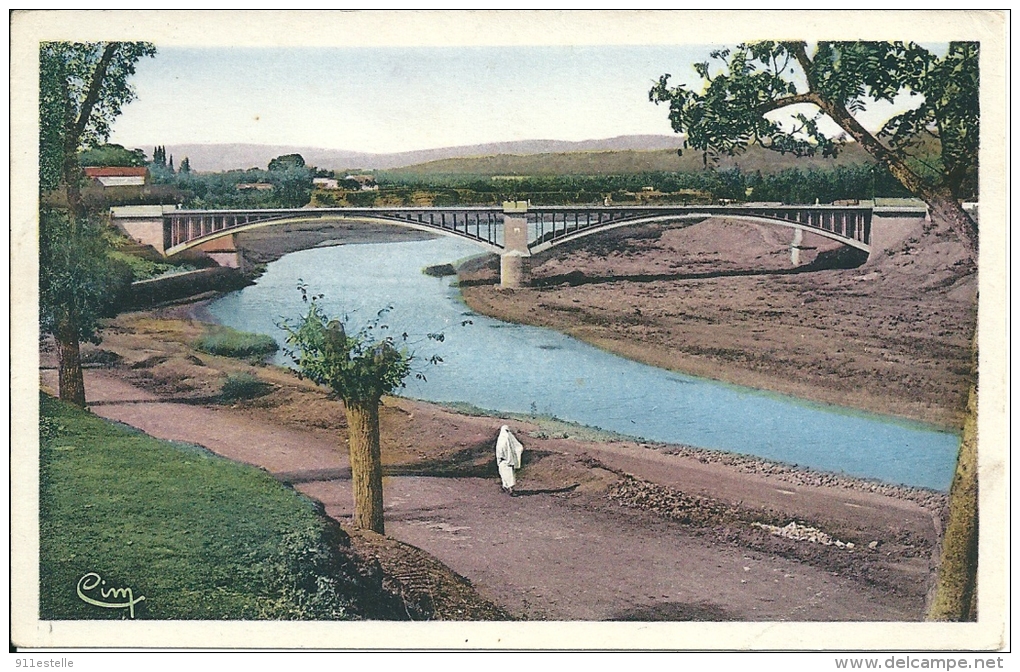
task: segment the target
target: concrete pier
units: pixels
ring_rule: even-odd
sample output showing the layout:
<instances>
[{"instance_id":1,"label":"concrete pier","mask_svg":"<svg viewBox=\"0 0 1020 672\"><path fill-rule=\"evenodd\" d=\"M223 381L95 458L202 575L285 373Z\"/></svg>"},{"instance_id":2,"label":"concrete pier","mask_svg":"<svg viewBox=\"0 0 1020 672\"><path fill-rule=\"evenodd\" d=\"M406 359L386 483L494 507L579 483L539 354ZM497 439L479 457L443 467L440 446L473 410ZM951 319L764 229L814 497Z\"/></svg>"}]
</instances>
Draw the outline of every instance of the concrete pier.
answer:
<instances>
[{"instance_id":1,"label":"concrete pier","mask_svg":"<svg viewBox=\"0 0 1020 672\"><path fill-rule=\"evenodd\" d=\"M791 264L795 267L800 265L800 252L802 248L803 236L803 230L795 228L794 231L793 238L790 249L791 255Z\"/></svg>"},{"instance_id":2,"label":"concrete pier","mask_svg":"<svg viewBox=\"0 0 1020 672\"><path fill-rule=\"evenodd\" d=\"M167 245L164 215L174 210L174 206L154 205L144 205L140 206L121 206L111 207L110 218L111 223L135 241L152 247L162 254L166 254Z\"/></svg>"},{"instance_id":3,"label":"concrete pier","mask_svg":"<svg viewBox=\"0 0 1020 672\"><path fill-rule=\"evenodd\" d=\"M243 272L243 258L236 245L236 234L215 239L194 248L204 253L214 260L220 266L230 268L235 268Z\"/></svg>"},{"instance_id":4,"label":"concrete pier","mask_svg":"<svg viewBox=\"0 0 1020 672\"><path fill-rule=\"evenodd\" d=\"M500 283L503 288L518 288L526 285L529 278L529 266L530 252L528 248L528 228L526 216L528 205L528 201L508 201L503 203L504 221L504 251L501 256L501 270Z\"/></svg>"}]
</instances>

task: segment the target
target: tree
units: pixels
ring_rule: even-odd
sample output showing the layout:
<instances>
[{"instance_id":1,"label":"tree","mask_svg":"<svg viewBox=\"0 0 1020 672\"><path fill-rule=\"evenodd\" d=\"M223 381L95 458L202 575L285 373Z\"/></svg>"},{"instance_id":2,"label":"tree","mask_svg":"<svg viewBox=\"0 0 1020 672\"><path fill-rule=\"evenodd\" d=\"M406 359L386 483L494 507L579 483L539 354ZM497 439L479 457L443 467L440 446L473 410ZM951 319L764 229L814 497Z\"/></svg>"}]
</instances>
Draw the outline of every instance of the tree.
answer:
<instances>
[{"instance_id":1,"label":"tree","mask_svg":"<svg viewBox=\"0 0 1020 672\"><path fill-rule=\"evenodd\" d=\"M775 151L806 155L835 156L850 137L892 173L903 186L928 204L934 226L945 226L955 232L973 254L977 248L977 225L960 205L960 200L976 192L976 173L979 142L979 45L974 42L953 42L942 58L911 42L818 42L811 57L804 42L773 42L765 41L712 52L713 59L723 65L722 72L714 72L711 63L696 63L695 68L706 84L701 94L684 86L670 87L668 73L650 91L650 101L669 104L671 125L676 132L685 134L684 147L733 155L754 143ZM855 116L865 109L867 100L892 102L902 94L920 99L919 106L892 117L876 135L868 131ZM770 113L795 106L813 107L816 113L810 117L794 108L795 123L785 122ZM833 123L845 132L836 138L825 132L823 118ZM932 142L939 146L936 160L918 153Z\"/></svg>"},{"instance_id":2,"label":"tree","mask_svg":"<svg viewBox=\"0 0 1020 672\"><path fill-rule=\"evenodd\" d=\"M190 166L190 162L188 157L184 157L180 164L179 169L179 174L184 175L188 175L191 171Z\"/></svg>"},{"instance_id":3,"label":"tree","mask_svg":"<svg viewBox=\"0 0 1020 672\"><path fill-rule=\"evenodd\" d=\"M145 166L146 162L143 150L139 149L129 150L118 144L104 144L86 150L79 153L79 164L83 166L91 166L104 167L108 166L139 167Z\"/></svg>"},{"instance_id":4,"label":"tree","mask_svg":"<svg viewBox=\"0 0 1020 672\"><path fill-rule=\"evenodd\" d=\"M73 224L68 211L44 206L40 211L40 282L39 289L41 330L54 336L59 360L58 383L61 398L81 406L86 402L80 362L79 341L99 342L99 322L127 289L131 281L131 271L122 263L116 262L108 255L109 243L105 238L102 225L96 217L88 217Z\"/></svg>"},{"instance_id":5,"label":"tree","mask_svg":"<svg viewBox=\"0 0 1020 672\"><path fill-rule=\"evenodd\" d=\"M317 302L322 296L309 298L306 287L302 285L300 289L303 301L308 305L307 313L295 323L286 320L280 325L287 333L288 353L296 364L300 375L328 388L343 402L348 428L348 439L355 509L353 522L355 527L384 533L379 411L382 396L403 387L405 378L410 374L413 355L404 346L398 349L396 340L389 336L376 340L373 332L386 329L378 323L387 310L380 311L375 321L352 334L348 333L344 320L329 318ZM442 340L441 335L429 334L430 339ZM439 362L438 356L429 361Z\"/></svg>"},{"instance_id":6,"label":"tree","mask_svg":"<svg viewBox=\"0 0 1020 672\"><path fill-rule=\"evenodd\" d=\"M933 228L949 228L974 256L978 245L977 225L961 207L960 199L975 195L979 140L979 45L975 42L952 42L942 58L911 42L819 42L809 58L805 42L763 42L712 52L713 59L723 64L722 72L714 72L708 62L694 66L706 85L700 94L683 86L668 87L669 74L662 76L649 95L652 102L669 104L671 125L676 132L686 134L683 147L735 155L753 142L772 150L803 155L835 156L849 136L886 168L911 193L924 200L929 207ZM928 617L934 620L971 620L976 618L977 544L978 529L976 440L964 434L950 495L950 510L936 586ZM865 110L867 100L892 102L903 94L921 99L917 106L892 117L876 135L868 131L854 115ZM815 108L812 118L797 111L794 125L768 116L778 109L805 105ZM836 124L846 135L831 138L820 123L824 118ZM939 148L935 161L922 153L932 142ZM972 385L967 423L973 423L975 389Z\"/></svg>"},{"instance_id":7,"label":"tree","mask_svg":"<svg viewBox=\"0 0 1020 672\"><path fill-rule=\"evenodd\" d=\"M100 297L109 295L109 286L103 286L107 247L85 209L81 195L83 173L78 157L80 150L92 148L108 139L112 122L134 95L127 81L141 57L155 55L155 47L145 42L72 43L62 42L45 42L40 45L40 109L39 164L40 192L50 200L63 203L64 214L40 210L41 326L55 337L59 359L59 398L81 406L86 404L79 350L80 341L97 339L96 324L92 316L100 312ZM59 192L63 198L51 196Z\"/></svg>"},{"instance_id":8,"label":"tree","mask_svg":"<svg viewBox=\"0 0 1020 672\"><path fill-rule=\"evenodd\" d=\"M289 154L277 157L271 160L268 165L268 171L282 171L294 168L305 168L305 161L300 154Z\"/></svg>"}]
</instances>

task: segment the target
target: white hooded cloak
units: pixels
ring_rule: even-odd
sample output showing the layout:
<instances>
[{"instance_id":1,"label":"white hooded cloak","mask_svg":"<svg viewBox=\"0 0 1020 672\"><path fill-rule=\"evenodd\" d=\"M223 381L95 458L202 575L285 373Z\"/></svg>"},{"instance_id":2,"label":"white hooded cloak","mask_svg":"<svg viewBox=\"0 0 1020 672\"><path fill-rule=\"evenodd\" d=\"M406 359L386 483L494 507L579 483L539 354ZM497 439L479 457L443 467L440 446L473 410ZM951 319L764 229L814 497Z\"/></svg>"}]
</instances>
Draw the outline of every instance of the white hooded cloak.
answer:
<instances>
[{"instance_id":1,"label":"white hooded cloak","mask_svg":"<svg viewBox=\"0 0 1020 672\"><path fill-rule=\"evenodd\" d=\"M523 450L523 445L516 439L507 426L503 425L498 436L495 449L497 464L504 488L512 488L515 483L514 470L520 468Z\"/></svg>"}]
</instances>

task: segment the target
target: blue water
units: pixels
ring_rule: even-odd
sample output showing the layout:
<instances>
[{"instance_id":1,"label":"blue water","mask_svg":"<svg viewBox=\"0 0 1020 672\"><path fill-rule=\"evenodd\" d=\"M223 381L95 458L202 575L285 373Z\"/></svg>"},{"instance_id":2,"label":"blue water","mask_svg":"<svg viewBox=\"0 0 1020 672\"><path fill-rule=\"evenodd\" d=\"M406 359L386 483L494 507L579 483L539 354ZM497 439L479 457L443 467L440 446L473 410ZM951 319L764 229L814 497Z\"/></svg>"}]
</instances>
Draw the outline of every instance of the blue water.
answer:
<instances>
[{"instance_id":1,"label":"blue water","mask_svg":"<svg viewBox=\"0 0 1020 672\"><path fill-rule=\"evenodd\" d=\"M481 408L520 413L534 412L650 440L737 452L818 469L903 484L948 490L959 444L959 436L920 425L677 374L617 357L551 330L505 323L472 313L461 301L449 278L428 277L420 271L428 265L452 262L478 252L474 245L447 237L428 241L339 246L296 252L273 262L255 284L216 300L209 308L218 321L241 330L270 334L283 344L284 332L276 326L285 318L296 319L305 310L296 286L302 279L313 293L326 294L321 303L331 315L347 314L354 325L367 324L382 307L393 306L383 321L395 337L408 332L417 356L416 369L424 374L428 382L410 378L402 395L433 401L466 402ZM441 332L446 339L440 343L426 338L427 333ZM425 361L438 354L444 362L433 366ZM277 363L291 363L281 353Z\"/></svg>"}]
</instances>

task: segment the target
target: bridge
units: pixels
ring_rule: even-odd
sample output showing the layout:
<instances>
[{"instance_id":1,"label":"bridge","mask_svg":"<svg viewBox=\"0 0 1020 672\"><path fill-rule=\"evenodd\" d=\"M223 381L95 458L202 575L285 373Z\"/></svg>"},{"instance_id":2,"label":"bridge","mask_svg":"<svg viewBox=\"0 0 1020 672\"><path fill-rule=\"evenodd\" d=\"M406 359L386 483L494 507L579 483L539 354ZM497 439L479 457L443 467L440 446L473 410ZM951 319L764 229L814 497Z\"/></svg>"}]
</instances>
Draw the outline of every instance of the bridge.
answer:
<instances>
[{"instance_id":1,"label":"bridge","mask_svg":"<svg viewBox=\"0 0 1020 672\"><path fill-rule=\"evenodd\" d=\"M794 230L790 257L793 264L799 264L799 247L804 232L810 232L870 253L872 206L795 205L533 206L525 201L509 201L500 206L456 207L397 207L222 210L188 210L165 206L124 206L111 209L111 220L139 242L151 245L168 257L190 249L201 249L223 265L237 265L236 234L266 226L341 219L382 223L466 239L501 256L501 285L516 288L526 282L526 258L565 243L606 230L649 223L718 217L783 226Z\"/></svg>"}]
</instances>

